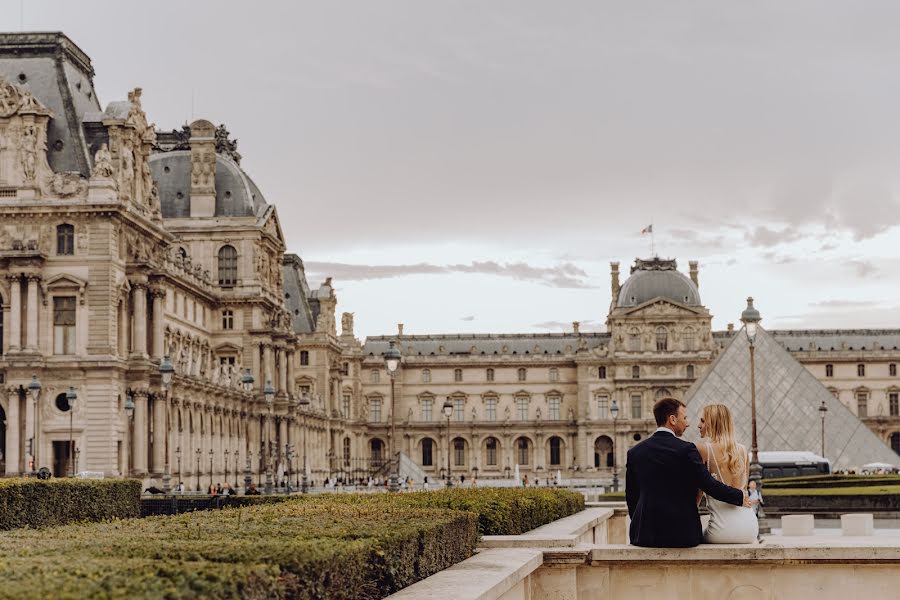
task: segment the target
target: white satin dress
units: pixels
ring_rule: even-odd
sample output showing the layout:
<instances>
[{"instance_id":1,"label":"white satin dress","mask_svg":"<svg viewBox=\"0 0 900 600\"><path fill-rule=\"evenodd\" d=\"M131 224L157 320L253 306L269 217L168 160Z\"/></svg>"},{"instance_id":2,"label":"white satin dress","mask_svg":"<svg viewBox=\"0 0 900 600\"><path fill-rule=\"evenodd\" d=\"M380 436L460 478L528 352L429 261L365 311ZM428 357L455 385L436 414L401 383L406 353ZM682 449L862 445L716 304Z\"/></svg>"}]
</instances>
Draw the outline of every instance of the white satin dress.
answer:
<instances>
[{"instance_id":1,"label":"white satin dress","mask_svg":"<svg viewBox=\"0 0 900 600\"><path fill-rule=\"evenodd\" d=\"M758 532L758 520L752 509L734 505L717 500L707 495L707 504L710 515L710 519L703 535L704 542L712 544L748 544L757 542ZM712 465L707 464L711 474L715 479L722 481L719 468L715 454L710 444L706 444L708 461L712 461ZM746 455L745 451L741 448L742 455Z\"/></svg>"}]
</instances>

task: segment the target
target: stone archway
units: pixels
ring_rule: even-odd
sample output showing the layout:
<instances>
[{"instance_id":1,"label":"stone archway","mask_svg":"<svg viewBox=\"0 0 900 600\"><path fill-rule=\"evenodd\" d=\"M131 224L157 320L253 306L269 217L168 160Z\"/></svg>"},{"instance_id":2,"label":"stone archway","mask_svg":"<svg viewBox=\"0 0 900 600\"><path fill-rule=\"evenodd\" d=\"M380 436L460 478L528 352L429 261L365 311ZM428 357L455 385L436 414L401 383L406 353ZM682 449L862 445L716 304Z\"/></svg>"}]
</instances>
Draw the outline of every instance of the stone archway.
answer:
<instances>
[{"instance_id":1,"label":"stone archway","mask_svg":"<svg viewBox=\"0 0 900 600\"><path fill-rule=\"evenodd\" d=\"M609 468L613 467L614 460L613 456L614 446L612 439L605 435L601 435L594 441L594 468Z\"/></svg>"}]
</instances>

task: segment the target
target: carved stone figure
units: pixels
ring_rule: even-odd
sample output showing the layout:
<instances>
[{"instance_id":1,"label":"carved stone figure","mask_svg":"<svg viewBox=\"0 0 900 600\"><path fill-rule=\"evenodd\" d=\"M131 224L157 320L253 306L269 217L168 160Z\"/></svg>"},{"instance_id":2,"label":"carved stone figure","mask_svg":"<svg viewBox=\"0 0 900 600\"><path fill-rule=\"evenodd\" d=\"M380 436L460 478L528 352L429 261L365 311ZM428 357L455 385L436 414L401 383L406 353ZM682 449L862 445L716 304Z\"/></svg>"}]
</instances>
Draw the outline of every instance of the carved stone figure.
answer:
<instances>
[{"instance_id":1,"label":"carved stone figure","mask_svg":"<svg viewBox=\"0 0 900 600\"><path fill-rule=\"evenodd\" d=\"M353 335L354 323L354 318L353 313L348 312L344 312L341 319L342 327L342 335Z\"/></svg>"},{"instance_id":2,"label":"carved stone figure","mask_svg":"<svg viewBox=\"0 0 900 600\"><path fill-rule=\"evenodd\" d=\"M535 416L537 421L540 421L541 419L541 409L539 405L537 408L536 406Z\"/></svg>"},{"instance_id":3,"label":"carved stone figure","mask_svg":"<svg viewBox=\"0 0 900 600\"><path fill-rule=\"evenodd\" d=\"M34 125L26 125L23 130L20 145L22 165L25 179L27 181L33 181L35 177L36 166L38 145L37 130Z\"/></svg>"},{"instance_id":4,"label":"carved stone figure","mask_svg":"<svg viewBox=\"0 0 900 600\"><path fill-rule=\"evenodd\" d=\"M142 189L144 192L145 196L144 200L152 207L151 202L152 191L154 188L154 184L152 180L151 173L149 165L149 161L142 157L141 161L142 181Z\"/></svg>"},{"instance_id":5,"label":"carved stone figure","mask_svg":"<svg viewBox=\"0 0 900 600\"><path fill-rule=\"evenodd\" d=\"M80 174L72 172L55 173L50 183L50 189L53 194L60 198L69 198L75 196L83 195L87 190L87 183L81 178Z\"/></svg>"},{"instance_id":6,"label":"carved stone figure","mask_svg":"<svg viewBox=\"0 0 900 600\"><path fill-rule=\"evenodd\" d=\"M0 117L9 117L17 111L19 106L19 93L16 87L7 81L0 79Z\"/></svg>"},{"instance_id":7,"label":"carved stone figure","mask_svg":"<svg viewBox=\"0 0 900 600\"><path fill-rule=\"evenodd\" d=\"M121 161L120 165L121 169L122 190L122 196L129 199L132 197L134 178L134 156L130 141L126 141L123 147Z\"/></svg>"},{"instance_id":8,"label":"carved stone figure","mask_svg":"<svg viewBox=\"0 0 900 600\"><path fill-rule=\"evenodd\" d=\"M110 178L113 174L112 156L106 143L103 143L94 156L94 166L92 172L92 177Z\"/></svg>"}]
</instances>

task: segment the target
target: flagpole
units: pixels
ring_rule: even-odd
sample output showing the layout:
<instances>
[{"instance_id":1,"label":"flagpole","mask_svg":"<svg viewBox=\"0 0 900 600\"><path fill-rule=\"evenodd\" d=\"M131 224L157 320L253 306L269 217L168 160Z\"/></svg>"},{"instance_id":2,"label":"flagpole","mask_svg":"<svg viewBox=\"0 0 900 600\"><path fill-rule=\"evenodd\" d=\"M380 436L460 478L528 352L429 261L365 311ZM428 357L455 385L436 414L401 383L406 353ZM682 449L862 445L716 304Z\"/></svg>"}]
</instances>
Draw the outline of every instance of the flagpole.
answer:
<instances>
[{"instance_id":1,"label":"flagpole","mask_svg":"<svg viewBox=\"0 0 900 600\"><path fill-rule=\"evenodd\" d=\"M651 240L651 258L654 258L656 256L655 249L655 234L653 228L653 221L651 220L650 228Z\"/></svg>"}]
</instances>

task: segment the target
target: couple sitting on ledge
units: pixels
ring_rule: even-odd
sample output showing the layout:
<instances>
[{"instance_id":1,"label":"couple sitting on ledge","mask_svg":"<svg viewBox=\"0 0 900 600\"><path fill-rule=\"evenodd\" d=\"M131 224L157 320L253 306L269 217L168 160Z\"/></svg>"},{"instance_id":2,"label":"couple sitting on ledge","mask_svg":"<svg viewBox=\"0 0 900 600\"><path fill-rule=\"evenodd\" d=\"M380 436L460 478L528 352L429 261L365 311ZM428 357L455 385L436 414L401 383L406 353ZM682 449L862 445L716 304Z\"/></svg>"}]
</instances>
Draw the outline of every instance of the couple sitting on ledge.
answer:
<instances>
[{"instance_id":1,"label":"couple sitting on ledge","mask_svg":"<svg viewBox=\"0 0 900 600\"><path fill-rule=\"evenodd\" d=\"M758 522L746 490L749 470L747 449L735 442L733 420L727 407L723 405L709 405L704 408L700 423L700 435L707 441L699 446L679 438L689 426L685 404L673 398L663 398L654 405L653 413L658 427L654 434L628 451L626 471L626 499L631 520L630 537L632 545L650 547L694 547L702 542L727 544L756 543L758 535ZM710 519L706 530L702 529L697 507L704 491L707 495Z\"/></svg>"}]
</instances>

